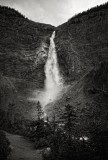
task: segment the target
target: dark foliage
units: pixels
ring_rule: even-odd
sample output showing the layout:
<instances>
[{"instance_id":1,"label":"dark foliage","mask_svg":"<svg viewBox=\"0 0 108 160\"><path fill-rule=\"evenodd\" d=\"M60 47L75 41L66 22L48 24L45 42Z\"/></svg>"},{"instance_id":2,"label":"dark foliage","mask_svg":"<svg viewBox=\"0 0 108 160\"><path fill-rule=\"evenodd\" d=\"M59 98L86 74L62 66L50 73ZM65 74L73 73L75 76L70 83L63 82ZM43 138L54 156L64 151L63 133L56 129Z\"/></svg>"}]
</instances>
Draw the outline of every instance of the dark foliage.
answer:
<instances>
[{"instance_id":1,"label":"dark foliage","mask_svg":"<svg viewBox=\"0 0 108 160\"><path fill-rule=\"evenodd\" d=\"M37 114L38 120L42 120L41 119L44 115L44 111L43 113L42 107L39 101L37 103Z\"/></svg>"},{"instance_id":2,"label":"dark foliage","mask_svg":"<svg viewBox=\"0 0 108 160\"><path fill-rule=\"evenodd\" d=\"M10 150L9 146L10 144L7 138L6 137L4 132L0 131L0 160L6 160L11 150Z\"/></svg>"},{"instance_id":3,"label":"dark foliage","mask_svg":"<svg viewBox=\"0 0 108 160\"><path fill-rule=\"evenodd\" d=\"M72 18L67 22L57 27L56 32L56 36L55 40L58 59L60 69L63 76L66 82L69 83L72 81L77 80L85 74L89 70L93 67L95 67L100 63L108 60L108 54L107 56L108 49L108 45L107 43L108 39L107 35L108 31L108 20L107 22L108 16L108 3L105 4L100 6L98 6L85 12L79 14Z\"/></svg>"},{"instance_id":4,"label":"dark foliage","mask_svg":"<svg viewBox=\"0 0 108 160\"><path fill-rule=\"evenodd\" d=\"M92 8L87 10L88 11L85 11L76 15L70 19L68 20L71 21L73 23L81 23L82 20L80 19L83 18L85 15L88 19L96 17L99 11L101 17L103 13L104 14L105 13L101 12L107 9L108 9L108 2L106 2L106 3ZM92 14L92 15L89 14L93 13Z\"/></svg>"},{"instance_id":5,"label":"dark foliage","mask_svg":"<svg viewBox=\"0 0 108 160\"><path fill-rule=\"evenodd\" d=\"M92 160L106 160L108 157L108 130L106 129L104 130L94 123L90 123L87 129L88 135L88 139L86 139L82 136L81 138L80 132L79 135L80 135L79 137L77 132L77 134L75 133L71 130L70 129L72 125L72 121L74 126L75 124L75 122L73 118L71 119L71 124L70 122L70 118L75 116L70 116L73 114L70 114L72 109L73 108L68 105L66 106L68 121L68 123L65 123L65 127L61 129L62 128L57 128L54 133L51 139L51 145L50 143L51 151L51 155L50 159L53 160L87 160L85 159ZM86 133L82 132L81 134L83 135ZM69 123L71 125L68 125ZM68 127L68 131L67 129Z\"/></svg>"},{"instance_id":6,"label":"dark foliage","mask_svg":"<svg viewBox=\"0 0 108 160\"><path fill-rule=\"evenodd\" d=\"M6 6L0 6L0 14L3 14L4 16L10 18L8 17L21 18L25 18L23 15L14 9Z\"/></svg>"}]
</instances>

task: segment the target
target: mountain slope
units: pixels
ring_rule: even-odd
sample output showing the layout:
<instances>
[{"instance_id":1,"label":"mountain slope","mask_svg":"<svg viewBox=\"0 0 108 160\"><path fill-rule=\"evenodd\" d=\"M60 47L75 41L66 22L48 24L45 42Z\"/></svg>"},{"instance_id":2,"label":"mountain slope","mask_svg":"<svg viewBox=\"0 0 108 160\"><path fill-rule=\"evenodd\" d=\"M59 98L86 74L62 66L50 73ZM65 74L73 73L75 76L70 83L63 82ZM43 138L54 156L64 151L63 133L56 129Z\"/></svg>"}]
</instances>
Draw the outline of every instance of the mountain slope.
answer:
<instances>
[{"instance_id":1,"label":"mountain slope","mask_svg":"<svg viewBox=\"0 0 108 160\"><path fill-rule=\"evenodd\" d=\"M65 120L63 117L65 113L65 106L69 104L71 105L76 114L76 122L75 126L77 132L78 130L78 133L83 133L88 131L88 127L90 130L90 126L95 126L95 129L98 128L103 130L107 128L108 128L108 62L104 63L103 63L96 68L98 69L92 69L86 74L77 81L68 86L67 90L63 95L61 99L52 104L50 104L47 106L46 107L46 111L50 118L52 118L54 114L57 120L61 121L60 120L64 121Z\"/></svg>"},{"instance_id":2,"label":"mountain slope","mask_svg":"<svg viewBox=\"0 0 108 160\"><path fill-rule=\"evenodd\" d=\"M70 104L75 111L76 115L77 115L76 130L79 129L79 134L81 130L81 127L84 131L90 125L95 125L101 129L107 128L108 120L107 121L108 111L108 80L108 3L105 4L94 8L87 11L77 15L69 20L69 21L61 25L56 28L56 36L55 40L58 59L58 61L61 73L65 80L65 86L67 86L67 90L63 91L64 92L61 99L58 100L54 103L47 105L45 109L51 119L55 113L56 120L61 120L65 112L65 105Z\"/></svg>"},{"instance_id":3,"label":"mountain slope","mask_svg":"<svg viewBox=\"0 0 108 160\"><path fill-rule=\"evenodd\" d=\"M54 27L50 25L33 22L26 18L18 12L13 9L6 7L0 6L0 117L3 122L7 119L12 123L14 123L15 119L33 119L35 115L33 115L35 111L36 107L34 103L33 102L29 102L28 98L32 95L33 91L37 89L43 88L44 84L45 75L44 74L44 65L47 57L49 45L49 39L54 29Z\"/></svg>"},{"instance_id":4,"label":"mountain slope","mask_svg":"<svg viewBox=\"0 0 108 160\"><path fill-rule=\"evenodd\" d=\"M39 68L41 73L42 69L45 62L44 61L43 55L44 53L47 57L47 53L49 42L49 37L51 36L52 32L55 28L50 25L47 25L39 23L36 23L25 18L19 13L13 9L12 9L5 7L0 7L0 58L0 71L5 75L9 76L13 76L17 78L21 78L33 80L33 78L39 74ZM40 66L37 65L39 64Z\"/></svg>"},{"instance_id":5,"label":"mountain slope","mask_svg":"<svg viewBox=\"0 0 108 160\"><path fill-rule=\"evenodd\" d=\"M100 6L98 6L80 14L72 18L67 22L57 27L56 34L56 40L55 38L57 52L58 56L58 60L62 75L63 75L67 82L71 81L72 80L76 80L87 72L91 67L95 67L96 66L100 63L108 60L108 9L108 3L105 4Z\"/></svg>"},{"instance_id":6,"label":"mountain slope","mask_svg":"<svg viewBox=\"0 0 108 160\"><path fill-rule=\"evenodd\" d=\"M74 17L64 24L61 25L56 28L56 34L55 41L60 72L64 79L66 86L68 83L69 87L64 92L63 97L54 104L50 104L46 106L46 110L49 116L52 116L55 111L58 120L62 116L61 113L64 112L64 108L66 104L70 103L74 108L77 112L78 116L81 114L85 115L82 110L88 114L90 107L96 112L97 110L96 106L100 103L107 113L107 89L107 80L108 56L108 3L105 4L98 7L93 8ZM28 98L32 95L33 91L37 89L43 88L45 76L44 73L44 66L46 61L49 45L49 39L52 33L55 28L52 26L33 22L29 20L17 12L12 9L5 7L0 7L0 14L1 18L0 29L0 49L1 47L0 56L0 80L6 84L1 83L1 87L2 86L0 91L1 95L1 108L5 110L5 108L13 107L14 105L15 110L15 114L26 119L31 119L35 118L36 114L36 106L33 102L29 102ZM7 103L7 99L11 100L11 102ZM12 113L10 118L14 117ZM12 95L11 97L9 93Z\"/></svg>"}]
</instances>

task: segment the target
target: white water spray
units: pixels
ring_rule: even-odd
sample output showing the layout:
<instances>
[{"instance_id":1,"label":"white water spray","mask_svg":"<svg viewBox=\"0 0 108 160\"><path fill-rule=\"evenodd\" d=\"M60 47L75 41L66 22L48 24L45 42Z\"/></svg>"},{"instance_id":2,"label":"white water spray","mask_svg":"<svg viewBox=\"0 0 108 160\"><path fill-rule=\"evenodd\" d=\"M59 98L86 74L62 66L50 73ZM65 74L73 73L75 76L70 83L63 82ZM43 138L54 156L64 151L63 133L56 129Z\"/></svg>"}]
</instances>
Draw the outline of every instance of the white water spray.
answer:
<instances>
[{"instance_id":1,"label":"white water spray","mask_svg":"<svg viewBox=\"0 0 108 160\"><path fill-rule=\"evenodd\" d=\"M29 100L34 101L40 101L40 102L42 106L44 111L44 107L48 104L55 101L55 100L59 99L61 95L61 91L62 91L64 87L63 86L63 80L61 76L60 75L59 68L57 60L57 56L55 46L54 40L55 36L55 31L54 31L50 39L50 44L49 49L48 56L45 67L44 66L45 76L46 78L44 84L44 90L39 91L35 91L34 94L34 98L30 98Z\"/></svg>"},{"instance_id":2,"label":"white water spray","mask_svg":"<svg viewBox=\"0 0 108 160\"><path fill-rule=\"evenodd\" d=\"M55 88L53 87L61 85L61 79L58 66L57 57L56 53L54 40L55 36L55 31L54 31L51 38L50 39L50 45L49 50L48 57L45 67L45 76L46 74L45 86L47 90L51 88Z\"/></svg>"},{"instance_id":3,"label":"white water spray","mask_svg":"<svg viewBox=\"0 0 108 160\"><path fill-rule=\"evenodd\" d=\"M54 31L50 39L50 44L49 48L48 57L44 70L45 68L45 77L46 75L45 83L45 87L43 92L41 92L38 98L38 99L41 103L44 108L48 103L55 101L58 98L63 87L63 81L60 75L57 59L56 51L55 46L54 40L55 36L55 31Z\"/></svg>"}]
</instances>

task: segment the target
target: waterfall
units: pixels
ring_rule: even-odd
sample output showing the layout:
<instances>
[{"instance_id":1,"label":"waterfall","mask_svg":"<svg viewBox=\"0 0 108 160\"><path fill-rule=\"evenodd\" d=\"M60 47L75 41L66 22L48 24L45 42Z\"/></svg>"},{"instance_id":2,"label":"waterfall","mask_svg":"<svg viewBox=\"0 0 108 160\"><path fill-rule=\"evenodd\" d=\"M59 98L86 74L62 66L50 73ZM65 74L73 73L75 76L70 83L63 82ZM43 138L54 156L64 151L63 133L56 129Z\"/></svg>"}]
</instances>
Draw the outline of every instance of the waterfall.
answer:
<instances>
[{"instance_id":1,"label":"waterfall","mask_svg":"<svg viewBox=\"0 0 108 160\"><path fill-rule=\"evenodd\" d=\"M62 79L60 75L59 70L57 59L57 57L56 53L54 40L55 36L55 31L54 31L50 39L50 45L48 54L48 58L45 66L45 74L46 78L45 83L45 89L47 90L54 89L54 87L58 87L62 85Z\"/></svg>"},{"instance_id":2,"label":"waterfall","mask_svg":"<svg viewBox=\"0 0 108 160\"><path fill-rule=\"evenodd\" d=\"M43 108L43 110L45 106L50 103L53 102L59 98L61 94L61 92L63 88L63 81L61 76L60 75L59 67L58 65L57 56L56 52L54 39L55 37L55 31L54 31L50 39L50 44L48 53L48 57L44 68L45 76L44 86L44 90L37 92L36 90L35 95L36 98L35 99L36 101L40 101L40 102Z\"/></svg>"},{"instance_id":3,"label":"waterfall","mask_svg":"<svg viewBox=\"0 0 108 160\"><path fill-rule=\"evenodd\" d=\"M45 67L45 77L46 75L45 84L45 90L44 99L44 103L49 103L54 101L54 99L55 101L58 95L59 97L59 94L63 86L63 82L61 77L60 74L57 60L57 56L55 46L54 40L55 36L55 31L54 31L50 39L50 44L49 48L48 57Z\"/></svg>"},{"instance_id":4,"label":"waterfall","mask_svg":"<svg viewBox=\"0 0 108 160\"><path fill-rule=\"evenodd\" d=\"M43 107L44 107L49 103L54 101L58 98L63 87L63 81L61 76L60 75L57 59L57 56L55 46L54 40L55 36L55 31L54 31L50 39L50 44L49 48L48 57L44 68L45 74L46 80L45 78L44 91L40 94L39 98L40 97L39 99Z\"/></svg>"}]
</instances>

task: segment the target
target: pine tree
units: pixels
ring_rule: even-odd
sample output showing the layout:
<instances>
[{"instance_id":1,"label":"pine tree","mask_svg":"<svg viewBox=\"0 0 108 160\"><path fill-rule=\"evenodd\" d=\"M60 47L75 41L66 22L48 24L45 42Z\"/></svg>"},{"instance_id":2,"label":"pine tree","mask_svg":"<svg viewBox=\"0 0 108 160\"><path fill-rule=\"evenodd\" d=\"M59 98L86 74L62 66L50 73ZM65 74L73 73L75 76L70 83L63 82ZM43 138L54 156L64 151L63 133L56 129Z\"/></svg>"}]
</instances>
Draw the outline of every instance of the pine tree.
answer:
<instances>
[{"instance_id":1,"label":"pine tree","mask_svg":"<svg viewBox=\"0 0 108 160\"><path fill-rule=\"evenodd\" d=\"M38 114L37 112L38 120L41 120L44 113L43 112L42 107L39 101L37 103L37 108Z\"/></svg>"},{"instance_id":2,"label":"pine tree","mask_svg":"<svg viewBox=\"0 0 108 160\"><path fill-rule=\"evenodd\" d=\"M35 136L39 139L43 137L44 137L44 121L43 117L44 113L42 109L42 107L39 101L37 103L37 118L38 116L37 123L37 127L36 131Z\"/></svg>"},{"instance_id":3,"label":"pine tree","mask_svg":"<svg viewBox=\"0 0 108 160\"><path fill-rule=\"evenodd\" d=\"M75 111L74 111L72 106L69 104L65 106L65 113L63 117L65 120L65 128L69 139L71 139L72 135L72 134L74 131L75 127L76 115Z\"/></svg>"}]
</instances>

